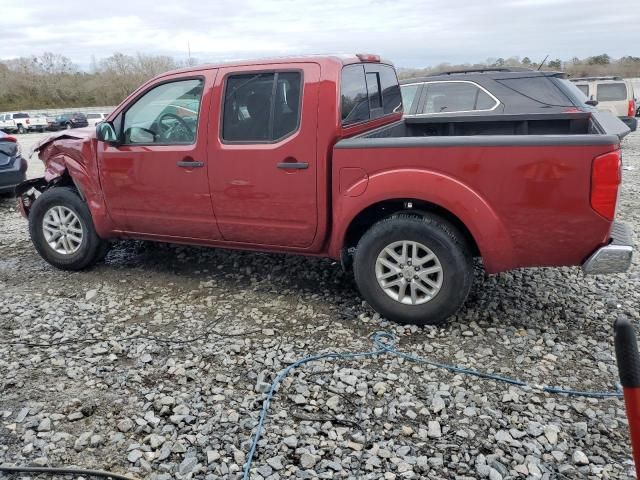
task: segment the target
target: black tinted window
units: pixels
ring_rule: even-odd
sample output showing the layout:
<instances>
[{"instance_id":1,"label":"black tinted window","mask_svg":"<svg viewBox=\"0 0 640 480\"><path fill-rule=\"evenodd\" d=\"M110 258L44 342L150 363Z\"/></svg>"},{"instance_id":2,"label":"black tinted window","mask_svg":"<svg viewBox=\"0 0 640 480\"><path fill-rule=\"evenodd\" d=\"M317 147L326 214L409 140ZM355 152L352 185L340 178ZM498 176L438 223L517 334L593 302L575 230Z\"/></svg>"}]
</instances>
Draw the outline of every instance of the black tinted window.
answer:
<instances>
[{"instance_id":1,"label":"black tinted window","mask_svg":"<svg viewBox=\"0 0 640 480\"><path fill-rule=\"evenodd\" d=\"M342 124L346 126L395 112L402 112L402 98L395 71L389 65L369 64L357 64L344 67L342 72L341 87L341 112Z\"/></svg>"},{"instance_id":2,"label":"black tinted window","mask_svg":"<svg viewBox=\"0 0 640 480\"><path fill-rule=\"evenodd\" d=\"M617 101L626 100L627 96L627 91L625 83L598 83L597 86L597 101Z\"/></svg>"},{"instance_id":3,"label":"black tinted window","mask_svg":"<svg viewBox=\"0 0 640 480\"><path fill-rule=\"evenodd\" d=\"M365 75L364 69L364 65L350 65L343 68L341 82L341 116L343 125L347 125L369 120L369 108Z\"/></svg>"},{"instance_id":4,"label":"black tinted window","mask_svg":"<svg viewBox=\"0 0 640 480\"><path fill-rule=\"evenodd\" d=\"M18 119L25 118L29 118L29 115L25 113L17 113L16 115L15 113L13 118Z\"/></svg>"},{"instance_id":5,"label":"black tinted window","mask_svg":"<svg viewBox=\"0 0 640 480\"><path fill-rule=\"evenodd\" d=\"M498 82L519 93L533 100L546 105L557 106L573 106L572 102L568 98L553 82L550 78L544 77L527 77L529 78L506 79L497 80Z\"/></svg>"},{"instance_id":6,"label":"black tinted window","mask_svg":"<svg viewBox=\"0 0 640 480\"><path fill-rule=\"evenodd\" d=\"M232 141L250 141L257 142L278 140L297 130L300 118L301 76L300 72L279 72L269 73L233 75L228 78L226 84L222 133L223 140Z\"/></svg>"},{"instance_id":7,"label":"black tinted window","mask_svg":"<svg viewBox=\"0 0 640 480\"><path fill-rule=\"evenodd\" d=\"M395 71L391 66L382 65L373 67L369 65L368 68L375 68L379 73L380 83L382 91L383 105L384 114L388 114L402 111L402 98Z\"/></svg>"}]
</instances>

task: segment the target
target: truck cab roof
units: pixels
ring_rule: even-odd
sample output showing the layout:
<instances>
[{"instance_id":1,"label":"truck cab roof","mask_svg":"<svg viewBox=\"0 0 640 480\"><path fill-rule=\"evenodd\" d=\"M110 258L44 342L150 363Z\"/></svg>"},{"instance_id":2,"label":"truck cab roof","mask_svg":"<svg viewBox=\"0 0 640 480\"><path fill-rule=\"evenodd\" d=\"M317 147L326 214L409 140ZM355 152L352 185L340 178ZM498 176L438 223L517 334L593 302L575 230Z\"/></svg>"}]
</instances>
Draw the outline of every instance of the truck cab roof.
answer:
<instances>
[{"instance_id":1,"label":"truck cab roof","mask_svg":"<svg viewBox=\"0 0 640 480\"><path fill-rule=\"evenodd\" d=\"M158 76L159 77L176 74L180 74L218 68L239 67L243 67L287 63L305 63L312 62L320 64L331 64L341 66L358 63L372 62L377 63L390 64L392 63L377 55L371 54L334 54L316 55L271 57L259 59L232 61L201 65L168 71Z\"/></svg>"}]
</instances>

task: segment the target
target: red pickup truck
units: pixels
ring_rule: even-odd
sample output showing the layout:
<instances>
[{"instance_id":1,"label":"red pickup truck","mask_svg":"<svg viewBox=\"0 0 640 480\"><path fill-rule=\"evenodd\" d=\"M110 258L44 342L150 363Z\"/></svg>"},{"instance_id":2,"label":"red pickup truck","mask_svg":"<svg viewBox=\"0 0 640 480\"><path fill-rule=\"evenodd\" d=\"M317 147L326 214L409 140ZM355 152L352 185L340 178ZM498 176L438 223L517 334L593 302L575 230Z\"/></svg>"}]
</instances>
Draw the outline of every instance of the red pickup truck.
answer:
<instances>
[{"instance_id":1,"label":"red pickup truck","mask_svg":"<svg viewBox=\"0 0 640 480\"><path fill-rule=\"evenodd\" d=\"M95 130L77 130L52 136L36 147L47 168L44 178L31 180L16 188L21 210L28 218L31 237L39 254L53 266L72 270L86 268L106 255L109 239L126 238L332 257L352 269L363 297L385 317L402 323L437 324L456 312L465 301L473 280L473 257L481 257L488 274L521 267L582 265L587 273L623 272L630 266L632 246L630 229L614 220L621 174L620 141L606 116L570 109L560 114L469 116L434 115L427 118L403 119L401 95L393 66L372 55L288 58L196 67L162 74L137 89Z\"/></svg>"}]
</instances>

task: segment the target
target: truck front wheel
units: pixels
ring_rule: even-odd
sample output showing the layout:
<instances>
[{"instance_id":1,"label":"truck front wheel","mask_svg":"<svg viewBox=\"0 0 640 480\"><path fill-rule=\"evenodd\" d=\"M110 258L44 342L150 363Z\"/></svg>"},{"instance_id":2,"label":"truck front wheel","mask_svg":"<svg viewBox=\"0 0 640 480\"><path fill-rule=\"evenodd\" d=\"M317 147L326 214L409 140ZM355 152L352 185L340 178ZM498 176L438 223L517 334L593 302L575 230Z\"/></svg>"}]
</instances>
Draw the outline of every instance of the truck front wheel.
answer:
<instances>
[{"instance_id":1,"label":"truck front wheel","mask_svg":"<svg viewBox=\"0 0 640 480\"><path fill-rule=\"evenodd\" d=\"M443 323L462 306L471 288L473 277L472 257L462 235L449 223L437 216L427 214L423 216L398 215L378 222L363 235L357 247L354 262L355 279L362 295L373 308L390 320L405 324L434 325Z\"/></svg>"},{"instance_id":2,"label":"truck front wheel","mask_svg":"<svg viewBox=\"0 0 640 480\"><path fill-rule=\"evenodd\" d=\"M36 249L43 259L55 267L66 270L79 270L89 267L105 256L109 244L100 238L96 233L90 212L87 206L74 189L69 187L55 187L46 191L37 198L29 214L29 228L32 241Z\"/></svg>"}]
</instances>

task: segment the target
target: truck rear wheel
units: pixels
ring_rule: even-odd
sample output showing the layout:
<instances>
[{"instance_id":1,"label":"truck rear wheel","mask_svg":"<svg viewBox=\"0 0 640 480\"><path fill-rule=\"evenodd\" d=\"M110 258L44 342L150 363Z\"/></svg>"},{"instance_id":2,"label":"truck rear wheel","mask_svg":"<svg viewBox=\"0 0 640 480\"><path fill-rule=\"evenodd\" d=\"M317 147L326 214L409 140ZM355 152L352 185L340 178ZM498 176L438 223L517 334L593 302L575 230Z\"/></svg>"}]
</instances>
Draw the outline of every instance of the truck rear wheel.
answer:
<instances>
[{"instance_id":1,"label":"truck rear wheel","mask_svg":"<svg viewBox=\"0 0 640 480\"><path fill-rule=\"evenodd\" d=\"M364 234L357 246L354 262L355 279L362 295L373 308L390 320L403 324L434 325L443 323L460 308L466 299L472 285L473 275L472 257L462 235L451 225L439 217L429 214L422 216L400 215L380 221Z\"/></svg>"},{"instance_id":2,"label":"truck rear wheel","mask_svg":"<svg viewBox=\"0 0 640 480\"><path fill-rule=\"evenodd\" d=\"M29 214L29 228L32 241L36 249L43 259L55 267L66 270L80 270L91 266L106 255L108 244L98 236L95 230L90 212L87 206L74 189L69 187L55 187L46 191L37 198Z\"/></svg>"}]
</instances>

